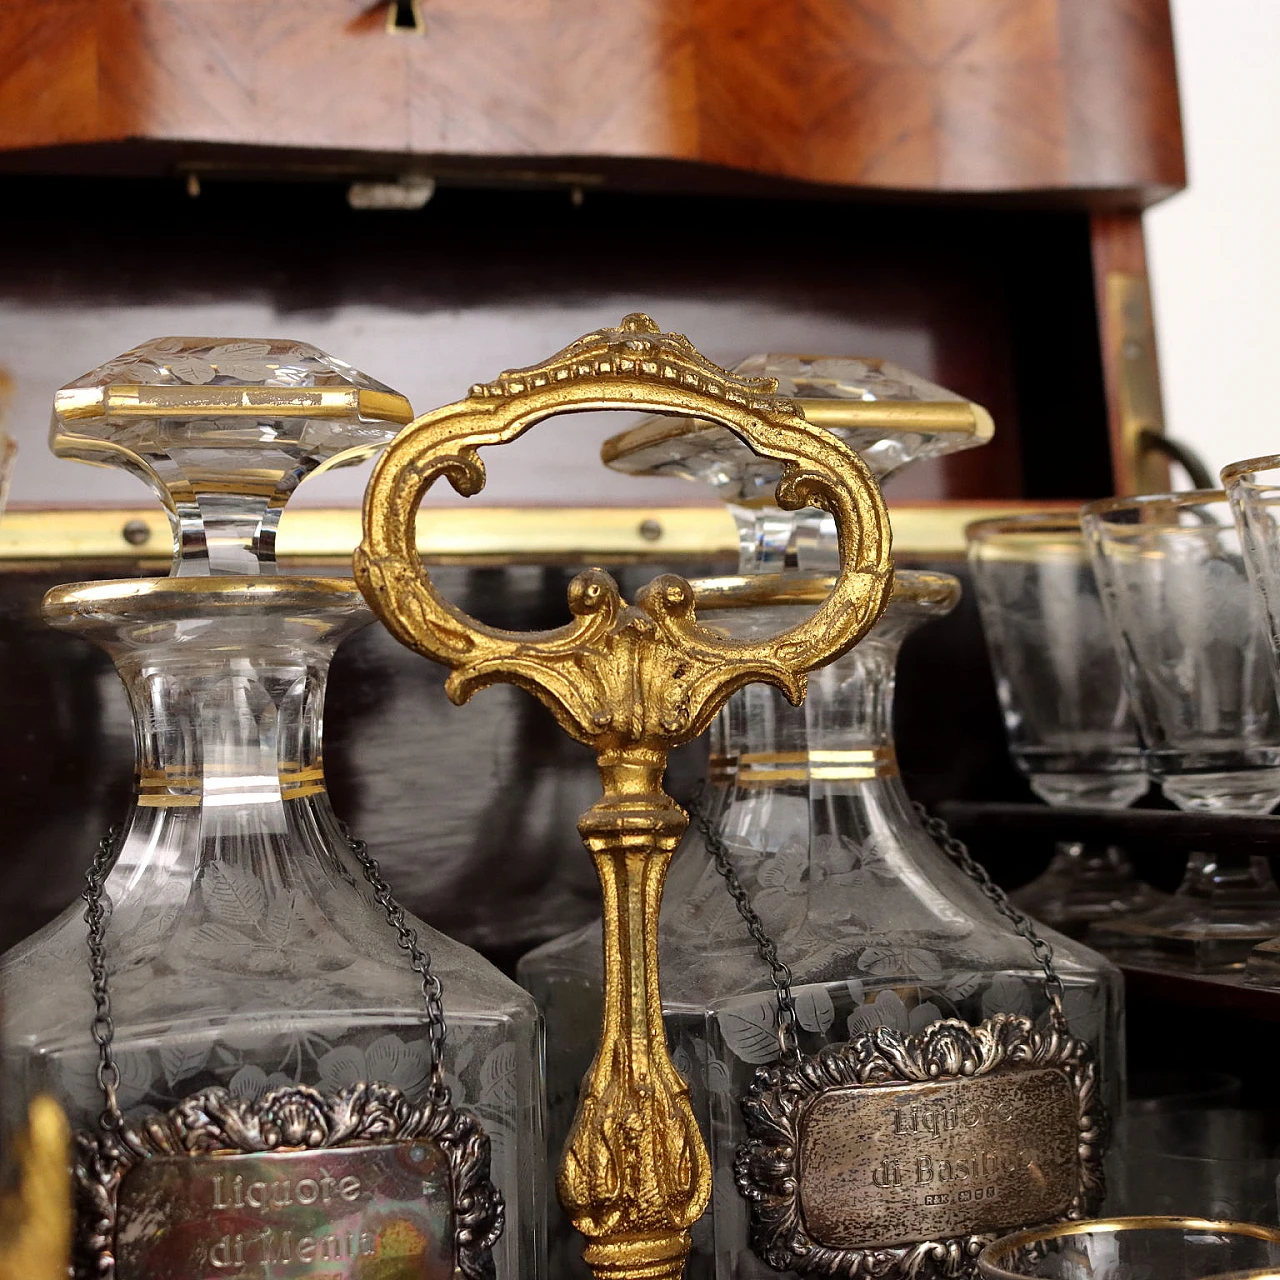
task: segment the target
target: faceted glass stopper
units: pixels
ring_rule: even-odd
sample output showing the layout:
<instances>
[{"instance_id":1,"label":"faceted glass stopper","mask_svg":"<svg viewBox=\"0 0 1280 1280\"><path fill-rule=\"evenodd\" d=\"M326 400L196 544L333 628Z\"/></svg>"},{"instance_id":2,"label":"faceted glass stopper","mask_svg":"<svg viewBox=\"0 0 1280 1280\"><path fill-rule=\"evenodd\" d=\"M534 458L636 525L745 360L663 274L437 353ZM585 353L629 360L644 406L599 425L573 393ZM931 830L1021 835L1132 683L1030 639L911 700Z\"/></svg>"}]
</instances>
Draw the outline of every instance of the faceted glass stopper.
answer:
<instances>
[{"instance_id":1,"label":"faceted glass stopper","mask_svg":"<svg viewBox=\"0 0 1280 1280\"><path fill-rule=\"evenodd\" d=\"M881 481L917 459L936 457L985 444L994 432L990 415L980 406L891 362L873 358L767 354L748 357L734 368L736 374L777 379L779 396L799 400L808 421L831 430L860 455ZM605 442L602 457L612 468L632 474L675 475L712 484L725 501L771 504L781 469L775 461L755 457L731 432L698 419L653 416Z\"/></svg>"},{"instance_id":2,"label":"faceted glass stopper","mask_svg":"<svg viewBox=\"0 0 1280 1280\"><path fill-rule=\"evenodd\" d=\"M98 465L124 467L148 483L166 506L175 536L175 575L274 574L275 538L282 509L301 481L322 470L363 461L392 439L413 415L408 401L390 388L308 344L288 340L169 337L148 341L69 384L56 394L50 444L56 455Z\"/></svg>"}]
</instances>

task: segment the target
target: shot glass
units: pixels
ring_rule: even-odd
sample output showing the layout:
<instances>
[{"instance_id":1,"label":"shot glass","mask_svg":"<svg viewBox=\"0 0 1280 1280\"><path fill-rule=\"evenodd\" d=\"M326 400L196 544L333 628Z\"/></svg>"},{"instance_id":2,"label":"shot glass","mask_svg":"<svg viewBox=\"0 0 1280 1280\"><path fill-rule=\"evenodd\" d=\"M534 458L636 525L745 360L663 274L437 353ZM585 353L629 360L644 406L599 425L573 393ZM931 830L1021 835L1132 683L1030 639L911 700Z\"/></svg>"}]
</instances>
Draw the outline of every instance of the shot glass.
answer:
<instances>
[{"instance_id":1,"label":"shot glass","mask_svg":"<svg viewBox=\"0 0 1280 1280\"><path fill-rule=\"evenodd\" d=\"M1247 577L1239 534L1223 491L1193 492L1102 500L1084 506L1081 523L1089 542L1105 612L1142 739L1147 769L1171 801L1184 810L1230 814L1266 814L1280 801L1280 714L1266 633ZM1179 958L1200 971L1240 968L1253 945L1280 933L1280 895L1265 857L1230 853L1196 854L1190 856L1181 885L1170 900L1145 912L1094 927L1089 937L1103 947L1150 949L1163 958Z\"/></svg>"},{"instance_id":2,"label":"shot glass","mask_svg":"<svg viewBox=\"0 0 1280 1280\"><path fill-rule=\"evenodd\" d=\"M1105 621L1087 546L1076 514L1023 515L979 521L967 527L968 557L1012 758L1035 792L1050 805L1125 808L1146 792L1149 784L1136 727ZM1127 855L1115 847L1060 843L1046 872L1012 895L1020 907L1063 933L1080 938L1093 923L1146 910L1167 897L1136 879Z\"/></svg>"},{"instance_id":3,"label":"shot glass","mask_svg":"<svg viewBox=\"0 0 1280 1280\"><path fill-rule=\"evenodd\" d=\"M1243 548L1246 569L1263 616L1272 654L1273 671L1280 689L1280 454L1234 462L1222 470L1221 476ZM1247 958L1246 967L1252 976L1271 985L1280 985L1280 939L1273 939L1254 948Z\"/></svg>"}]
</instances>

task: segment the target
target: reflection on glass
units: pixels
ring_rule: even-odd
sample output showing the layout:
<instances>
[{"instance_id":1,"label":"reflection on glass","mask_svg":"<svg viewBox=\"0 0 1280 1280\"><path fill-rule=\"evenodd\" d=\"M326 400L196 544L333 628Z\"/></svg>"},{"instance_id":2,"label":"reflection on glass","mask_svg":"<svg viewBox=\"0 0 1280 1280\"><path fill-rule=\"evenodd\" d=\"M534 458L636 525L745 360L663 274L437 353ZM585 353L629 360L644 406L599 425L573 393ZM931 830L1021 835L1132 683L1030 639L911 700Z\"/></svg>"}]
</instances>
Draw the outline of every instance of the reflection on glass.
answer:
<instances>
[{"instance_id":1,"label":"reflection on glass","mask_svg":"<svg viewBox=\"0 0 1280 1280\"><path fill-rule=\"evenodd\" d=\"M968 528L968 555L1012 757L1036 793L1050 804L1125 808L1147 791L1148 783L1136 729L1103 616L1097 586L1076 516L1047 514L1018 516L978 522ZM1114 847L1091 847L1073 842L1059 844L1048 870L1012 896L1021 907L1062 932L1081 937L1092 923L1149 908L1165 897L1136 879L1126 854Z\"/></svg>"},{"instance_id":2,"label":"reflection on glass","mask_svg":"<svg viewBox=\"0 0 1280 1280\"><path fill-rule=\"evenodd\" d=\"M1247 579L1239 537L1224 492L1196 492L1105 500L1087 505L1082 513L1107 616L1146 751L1147 767L1172 801L1184 810L1245 814L1268 813L1280 799L1280 716L1266 638ZM1192 855L1175 898L1141 915L1100 926L1093 936L1106 946L1149 948L1206 969L1240 966L1252 945L1280 932L1280 896L1265 857L1229 853Z\"/></svg>"}]
</instances>

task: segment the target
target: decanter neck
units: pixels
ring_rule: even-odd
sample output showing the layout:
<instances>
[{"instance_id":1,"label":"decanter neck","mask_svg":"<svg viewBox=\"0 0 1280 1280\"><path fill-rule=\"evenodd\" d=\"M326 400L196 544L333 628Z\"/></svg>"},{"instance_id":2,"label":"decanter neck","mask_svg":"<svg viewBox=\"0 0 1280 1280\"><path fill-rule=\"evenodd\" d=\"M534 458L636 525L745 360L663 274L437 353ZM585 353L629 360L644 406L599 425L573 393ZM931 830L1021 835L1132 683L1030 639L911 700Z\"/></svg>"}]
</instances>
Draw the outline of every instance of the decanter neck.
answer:
<instances>
[{"instance_id":1,"label":"decanter neck","mask_svg":"<svg viewBox=\"0 0 1280 1280\"><path fill-rule=\"evenodd\" d=\"M340 832L325 790L321 742L325 680L336 645L370 618L353 584L339 580L228 578L105 583L58 589L46 599L46 617L54 625L79 632L108 650L126 687L134 719L136 788L122 851L107 886L115 903L157 872L176 886L188 883L210 863L234 865L246 875L281 887L299 879L289 865L300 855L327 849Z\"/></svg>"},{"instance_id":2,"label":"decanter neck","mask_svg":"<svg viewBox=\"0 0 1280 1280\"><path fill-rule=\"evenodd\" d=\"M714 724L711 740L711 790L705 807L737 855L747 880L774 875L765 868L780 856L797 875L805 868L812 883L822 882L829 870L824 861L849 862L849 842L875 845L889 834L917 830L919 823L900 778L893 741L893 711L897 660L904 638L919 625L948 611L955 603L956 581L940 574L900 573L892 601L870 634L844 657L810 674L805 703L794 708L773 688L755 684L734 695ZM735 633L760 634L779 631L796 607L774 607L740 613Z\"/></svg>"},{"instance_id":3,"label":"decanter neck","mask_svg":"<svg viewBox=\"0 0 1280 1280\"><path fill-rule=\"evenodd\" d=\"M734 696L718 718L712 734L711 784L734 787L738 792L818 783L841 788L898 776L892 733L896 659L906 628L887 616L869 637L847 655L809 675L807 698L801 707L792 707L776 690L761 684L751 685Z\"/></svg>"},{"instance_id":4,"label":"decanter neck","mask_svg":"<svg viewBox=\"0 0 1280 1280\"><path fill-rule=\"evenodd\" d=\"M734 519L739 545L739 573L746 575L769 573L797 572L808 575L838 574L842 565L834 517L813 507L788 512L770 504L746 505L729 503L728 508Z\"/></svg>"}]
</instances>

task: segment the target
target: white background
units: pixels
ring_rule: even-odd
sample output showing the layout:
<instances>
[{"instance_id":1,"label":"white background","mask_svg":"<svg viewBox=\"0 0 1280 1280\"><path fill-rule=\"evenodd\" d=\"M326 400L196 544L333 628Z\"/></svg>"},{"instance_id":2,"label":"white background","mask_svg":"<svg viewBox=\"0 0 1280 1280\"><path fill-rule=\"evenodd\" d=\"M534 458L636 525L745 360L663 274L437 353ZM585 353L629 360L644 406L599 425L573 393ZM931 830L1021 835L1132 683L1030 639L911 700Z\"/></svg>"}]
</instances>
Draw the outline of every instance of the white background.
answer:
<instances>
[{"instance_id":1,"label":"white background","mask_svg":"<svg viewBox=\"0 0 1280 1280\"><path fill-rule=\"evenodd\" d=\"M1189 189L1147 212L1146 228L1168 433L1194 446L1215 474L1230 461L1280 451L1280 172L1280 0L1172 0L1189 178Z\"/></svg>"}]
</instances>

